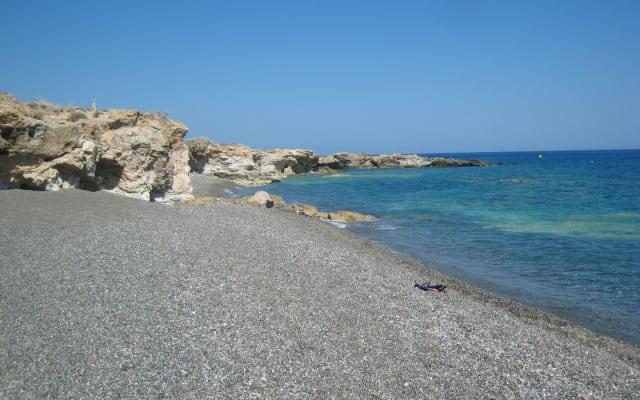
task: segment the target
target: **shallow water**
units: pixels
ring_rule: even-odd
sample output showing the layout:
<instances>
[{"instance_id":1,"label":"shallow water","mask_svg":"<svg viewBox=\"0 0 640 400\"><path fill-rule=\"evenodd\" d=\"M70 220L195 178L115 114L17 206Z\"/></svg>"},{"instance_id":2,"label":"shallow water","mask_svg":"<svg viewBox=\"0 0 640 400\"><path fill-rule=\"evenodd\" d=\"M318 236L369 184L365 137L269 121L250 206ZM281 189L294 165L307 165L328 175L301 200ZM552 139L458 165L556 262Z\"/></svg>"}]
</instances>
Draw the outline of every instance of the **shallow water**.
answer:
<instances>
[{"instance_id":1,"label":"shallow water","mask_svg":"<svg viewBox=\"0 0 640 400\"><path fill-rule=\"evenodd\" d=\"M383 170L346 170L337 175L311 174L293 177L262 189L283 196L287 203L298 201L312 204L323 210L349 209L374 215L379 219L373 222L349 224L347 228L394 251L405 254L434 268L500 295L537 307L605 334L640 344L640 195L640 151L582 151L578 152L546 152L541 159L533 152L509 153L451 154L444 156L468 159L476 158L502 164L483 168L438 168Z\"/></svg>"}]
</instances>

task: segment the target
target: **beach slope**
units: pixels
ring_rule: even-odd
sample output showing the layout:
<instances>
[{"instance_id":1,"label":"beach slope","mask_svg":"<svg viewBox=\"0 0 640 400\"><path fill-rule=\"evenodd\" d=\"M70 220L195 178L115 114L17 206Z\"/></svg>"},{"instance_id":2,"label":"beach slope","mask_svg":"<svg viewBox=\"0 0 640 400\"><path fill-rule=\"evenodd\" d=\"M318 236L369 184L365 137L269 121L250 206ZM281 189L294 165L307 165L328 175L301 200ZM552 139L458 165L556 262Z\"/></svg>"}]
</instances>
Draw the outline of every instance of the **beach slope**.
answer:
<instances>
[{"instance_id":1,"label":"beach slope","mask_svg":"<svg viewBox=\"0 0 640 400\"><path fill-rule=\"evenodd\" d=\"M102 192L71 190L48 192L0 190L0 398L301 398L390 399L459 398L635 398L640 391L639 349L593 333L513 302L500 299L388 251L349 232L317 220L274 209L261 209L223 202L194 206L149 203ZM414 279L447 284L446 293L423 292L413 287Z\"/></svg>"}]
</instances>

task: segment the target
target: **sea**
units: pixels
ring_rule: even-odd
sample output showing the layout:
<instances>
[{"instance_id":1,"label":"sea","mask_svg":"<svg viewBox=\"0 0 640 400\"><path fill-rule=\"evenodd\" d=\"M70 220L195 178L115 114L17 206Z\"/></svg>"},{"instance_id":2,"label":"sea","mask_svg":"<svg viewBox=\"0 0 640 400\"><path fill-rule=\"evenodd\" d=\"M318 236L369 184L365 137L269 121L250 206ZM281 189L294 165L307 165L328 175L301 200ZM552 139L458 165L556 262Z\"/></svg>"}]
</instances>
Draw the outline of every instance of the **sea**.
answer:
<instances>
[{"instance_id":1,"label":"sea","mask_svg":"<svg viewBox=\"0 0 640 400\"><path fill-rule=\"evenodd\" d=\"M242 188L234 192L232 196L244 196L261 189L282 196L287 203L300 202L311 204L324 211L349 210L374 215L378 220L337 225L437 270L500 296L517 301L586 327L594 331L635 344L640 344L640 150L608 150L604 151L574 151L420 154L429 157L438 156L489 161L493 166L481 167L342 170L333 175L313 173L293 176L265 187ZM415 279L429 279L426 274Z\"/></svg>"}]
</instances>

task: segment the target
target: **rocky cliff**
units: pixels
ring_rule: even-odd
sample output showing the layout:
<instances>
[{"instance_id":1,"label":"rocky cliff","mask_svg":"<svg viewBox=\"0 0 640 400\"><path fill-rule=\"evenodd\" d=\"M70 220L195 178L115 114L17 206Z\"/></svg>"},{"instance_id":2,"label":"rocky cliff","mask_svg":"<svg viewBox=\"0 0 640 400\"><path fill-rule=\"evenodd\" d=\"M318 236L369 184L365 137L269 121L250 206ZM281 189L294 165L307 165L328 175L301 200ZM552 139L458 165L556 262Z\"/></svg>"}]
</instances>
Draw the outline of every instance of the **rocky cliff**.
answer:
<instances>
[{"instance_id":1,"label":"rocky cliff","mask_svg":"<svg viewBox=\"0 0 640 400\"><path fill-rule=\"evenodd\" d=\"M152 201L184 200L192 198L190 172L216 176L246 185L260 185L279 181L293 174L349 168L402 168L488 165L482 161L421 157L417 155L392 154L372 156L365 153L358 154L340 153L321 158L311 150L258 150L239 144L217 144L203 138L183 141L188 127L159 113L145 113L135 110L101 110L72 107L63 108L43 102L23 104L8 94L0 92L0 188L23 188L41 190L57 190L70 187L91 190L105 190Z\"/></svg>"},{"instance_id":2,"label":"rocky cliff","mask_svg":"<svg viewBox=\"0 0 640 400\"><path fill-rule=\"evenodd\" d=\"M192 171L231 180L240 184L251 185L261 185L279 181L293 174L307 173L312 171L325 172L341 169L386 168L456 167L471 166L484 166L489 164L479 160L463 160L439 157L435 158L423 157L413 154L387 154L371 156L365 153L355 154L343 152L328 156L320 157L311 150L283 150L277 149L266 151L257 150L241 144L221 144L213 143L205 138L186 140L191 152L191 158L190 163Z\"/></svg>"},{"instance_id":3,"label":"rocky cliff","mask_svg":"<svg viewBox=\"0 0 640 400\"><path fill-rule=\"evenodd\" d=\"M183 140L188 128L181 123L170 120L166 115L140 112L136 110L90 110L73 107L62 108L43 102L25 104L6 93L0 93L0 187L51 190L74 187L91 190L105 190L152 201L180 200L192 197L189 175L189 149Z\"/></svg>"},{"instance_id":4,"label":"rocky cliff","mask_svg":"<svg viewBox=\"0 0 640 400\"><path fill-rule=\"evenodd\" d=\"M258 150L239 144L215 144L204 138L199 138L186 141L191 151L191 167L194 172L212 175L246 185L261 185L279 181L288 176L312 171L317 167L319 156L310 150L287 150L275 149L267 151Z\"/></svg>"}]
</instances>

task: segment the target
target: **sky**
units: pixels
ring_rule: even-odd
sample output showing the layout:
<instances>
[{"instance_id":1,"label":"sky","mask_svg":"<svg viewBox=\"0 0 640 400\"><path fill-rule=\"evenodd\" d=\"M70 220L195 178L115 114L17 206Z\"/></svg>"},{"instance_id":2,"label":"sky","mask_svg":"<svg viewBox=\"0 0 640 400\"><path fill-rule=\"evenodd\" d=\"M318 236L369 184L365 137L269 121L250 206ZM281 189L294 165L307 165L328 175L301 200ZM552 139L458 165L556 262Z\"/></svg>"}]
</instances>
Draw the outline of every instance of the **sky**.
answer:
<instances>
[{"instance_id":1,"label":"sky","mask_svg":"<svg viewBox=\"0 0 640 400\"><path fill-rule=\"evenodd\" d=\"M640 149L640 0L426 1L393 0L337 1L230 0L226 1L43 1L3 0L0 6L2 49L0 60L0 91L9 92L22 101L46 101L63 106L72 105L89 107L95 98L98 108L135 108L147 112L166 112L189 127L187 138L204 136L217 143L241 143L257 149L304 148L322 155L343 151L377 153L429 153L611 149Z\"/></svg>"}]
</instances>

